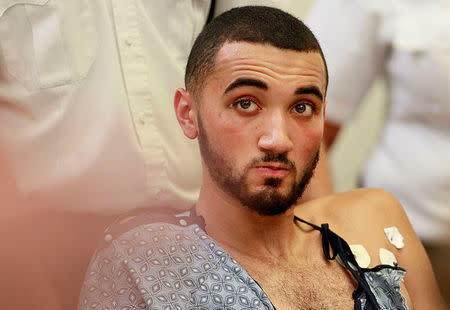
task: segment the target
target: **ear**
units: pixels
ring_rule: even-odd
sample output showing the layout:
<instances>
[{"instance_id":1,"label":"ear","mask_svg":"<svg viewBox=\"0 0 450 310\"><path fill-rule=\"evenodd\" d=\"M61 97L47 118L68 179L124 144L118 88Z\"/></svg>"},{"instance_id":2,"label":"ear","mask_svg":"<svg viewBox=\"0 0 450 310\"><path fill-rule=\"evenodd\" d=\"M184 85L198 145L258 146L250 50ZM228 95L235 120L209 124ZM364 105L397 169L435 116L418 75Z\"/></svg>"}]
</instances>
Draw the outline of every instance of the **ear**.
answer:
<instances>
[{"instance_id":1,"label":"ear","mask_svg":"<svg viewBox=\"0 0 450 310\"><path fill-rule=\"evenodd\" d=\"M177 119L186 137L191 139L195 139L198 135L197 122L196 116L197 116L196 110L196 106L195 102L193 98L186 90L182 88L177 88L174 98L174 106Z\"/></svg>"}]
</instances>

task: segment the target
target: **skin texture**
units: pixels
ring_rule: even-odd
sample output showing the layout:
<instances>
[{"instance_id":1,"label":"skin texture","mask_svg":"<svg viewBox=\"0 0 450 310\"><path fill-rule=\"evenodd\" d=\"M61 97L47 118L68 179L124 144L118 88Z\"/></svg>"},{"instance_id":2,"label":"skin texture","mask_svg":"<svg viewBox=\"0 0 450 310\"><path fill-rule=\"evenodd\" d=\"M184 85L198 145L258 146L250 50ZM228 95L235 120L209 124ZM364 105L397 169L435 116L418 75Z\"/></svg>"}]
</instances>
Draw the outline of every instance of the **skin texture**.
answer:
<instances>
[{"instance_id":1,"label":"skin texture","mask_svg":"<svg viewBox=\"0 0 450 310\"><path fill-rule=\"evenodd\" d=\"M356 284L337 263L327 261L322 253L319 232L293 221L294 214L317 224L328 222L334 230L351 244L362 244L369 250L373 263L377 264L378 250L381 246L395 253L400 265L409 270L402 289L411 308L445 309L439 296L429 263L421 245L397 201L388 193L377 190L363 190L334 195L294 206L283 213L271 216L262 215L242 204L240 199L222 187L210 171L211 165L203 157L203 182L196 210L205 219L207 232L239 262L262 287L278 309L299 309L307 306L313 309L351 309L353 305L351 294ZM282 50L268 45L234 42L225 44L217 54L215 70L209 77L199 98L195 98L182 88L177 90L174 102L177 118L186 136L192 139L198 138L201 130L207 133L209 143L214 152L230 165L231 175L245 175L244 182L247 193L275 192L285 196L294 183L302 177L321 146L326 104L324 66L319 54ZM266 162L262 165L249 166L253 159L260 158L267 152L283 155L297 167L280 172L276 162ZM396 225L405 238L405 248L398 252L389 245L382 228ZM267 178L278 178L276 187L267 183ZM251 80L251 83L235 83L241 79ZM301 93L306 89L317 91ZM234 84L241 84L237 87L230 87Z\"/></svg>"},{"instance_id":2,"label":"skin texture","mask_svg":"<svg viewBox=\"0 0 450 310\"><path fill-rule=\"evenodd\" d=\"M302 196L299 202L305 202L330 195L334 193L333 188L333 184L331 176L331 172L327 158L328 156L327 152L334 142L340 130L340 126L327 121L325 120L323 137L323 141L321 149L320 158L318 162L316 167L315 172L310 182Z\"/></svg>"},{"instance_id":3,"label":"skin texture","mask_svg":"<svg viewBox=\"0 0 450 310\"><path fill-rule=\"evenodd\" d=\"M287 158L286 153L276 153L272 151L264 151L262 155L249 161L241 171L235 168L232 160L228 159L210 143L207 133L202 124L200 115L198 115L199 125L199 143L202 157L205 163L213 181L224 191L231 196L236 197L242 205L247 207L261 215L275 215L283 213L293 205L302 194L312 175L316 164L319 158L319 151L308 165L303 173L298 173L295 163ZM249 187L249 181L255 172L264 175L264 183L261 189L255 190ZM283 185L283 179L280 175L288 174L293 175L294 180L285 193L280 193L278 189ZM246 110L251 109L254 103L247 99L237 101L240 110L244 106ZM277 170L271 172L267 165L274 165Z\"/></svg>"},{"instance_id":4,"label":"skin texture","mask_svg":"<svg viewBox=\"0 0 450 310\"><path fill-rule=\"evenodd\" d=\"M324 142L322 143L319 160L317 164L315 169L314 174L299 201L299 203L306 202L317 198L324 197L328 195L333 194L333 185L330 168L329 166L327 156L328 158L327 149ZM327 133L327 126L325 121L324 140Z\"/></svg>"},{"instance_id":5,"label":"skin texture","mask_svg":"<svg viewBox=\"0 0 450 310\"><path fill-rule=\"evenodd\" d=\"M245 167L251 160L261 158L265 153L286 154L292 155L288 159L295 163L297 173L291 170L278 189L280 193L285 194L290 190L294 181L300 179L306 169L311 163L319 148L321 138L324 107L322 100L311 94L303 95L294 95L297 88L302 87L315 86L323 95L325 87L321 79L324 74L321 70L315 70L317 63L321 64L321 60L316 53L305 54L305 60L294 70L291 59L300 59L290 57L270 66L270 55L254 61L256 51L247 55L237 55L241 51L236 48L236 44L230 44L222 49L221 53L227 55L221 60L217 61L215 74L210 77L203 93L200 108L204 127L209 136L210 144L221 146L215 150L228 161L233 163L237 171L243 171ZM258 172L253 169L248 172L247 179L251 193L269 189L264 184L266 179L260 176ZM270 87L270 91L251 86L237 87L230 91L226 92L227 87L240 77L245 77L260 81ZM232 106L238 100L251 100L250 106L246 111L240 106ZM305 103L307 110L303 113L295 112L295 104ZM217 105L208 104L218 93L222 94ZM305 134L295 136L294 142L291 136L285 133L301 132ZM275 104L281 96L285 98L283 105ZM300 72L309 67L311 72L301 76ZM299 149L293 150L294 144L303 146ZM298 83L299 75L303 79L303 83ZM204 179L212 181L208 173ZM281 51L273 47L272 51L276 53ZM290 87L279 87L284 84L290 84ZM252 95L247 95L249 88ZM252 148L256 143L257 149ZM249 131L255 135L248 135ZM296 53L291 51L287 53Z\"/></svg>"},{"instance_id":6,"label":"skin texture","mask_svg":"<svg viewBox=\"0 0 450 310\"><path fill-rule=\"evenodd\" d=\"M368 269L380 264L379 249L384 248L390 251L396 256L399 266L408 271L401 286L402 292L407 299L409 309L447 309L438 289L429 260L421 243L411 226L399 202L388 192L378 189L359 189L314 200L296 207L296 215L317 224L328 222L333 231L344 238L350 244L362 244L368 252L371 259ZM396 226L404 238L404 248L400 249L395 248L385 236L383 228ZM309 227L301 224L302 229L316 235Z\"/></svg>"}]
</instances>

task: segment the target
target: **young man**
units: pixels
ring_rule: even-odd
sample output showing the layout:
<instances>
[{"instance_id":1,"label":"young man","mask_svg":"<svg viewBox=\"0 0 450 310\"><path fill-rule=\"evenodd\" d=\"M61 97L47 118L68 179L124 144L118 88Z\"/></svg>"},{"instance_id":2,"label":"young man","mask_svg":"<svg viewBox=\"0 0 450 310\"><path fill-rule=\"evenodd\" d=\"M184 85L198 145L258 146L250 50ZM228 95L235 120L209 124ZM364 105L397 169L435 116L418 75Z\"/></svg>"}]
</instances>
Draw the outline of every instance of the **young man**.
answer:
<instances>
[{"instance_id":1,"label":"young man","mask_svg":"<svg viewBox=\"0 0 450 310\"><path fill-rule=\"evenodd\" d=\"M193 46L186 70L186 90L178 89L175 95L175 112L184 133L190 139L198 138L203 168L203 181L198 202L189 213L174 215L166 211L145 211L123 217L106 232L105 241L91 262L80 298L79 309L130 308L157 309L390 309L441 309L445 307L437 288L431 267L421 244L397 201L389 194L380 190L365 189L327 197L300 205L296 205L314 170L322 137L326 101L327 69L319 44L307 27L293 16L276 9L265 7L242 7L224 13L205 27ZM383 230L390 227L393 232L388 239Z\"/></svg>"}]
</instances>

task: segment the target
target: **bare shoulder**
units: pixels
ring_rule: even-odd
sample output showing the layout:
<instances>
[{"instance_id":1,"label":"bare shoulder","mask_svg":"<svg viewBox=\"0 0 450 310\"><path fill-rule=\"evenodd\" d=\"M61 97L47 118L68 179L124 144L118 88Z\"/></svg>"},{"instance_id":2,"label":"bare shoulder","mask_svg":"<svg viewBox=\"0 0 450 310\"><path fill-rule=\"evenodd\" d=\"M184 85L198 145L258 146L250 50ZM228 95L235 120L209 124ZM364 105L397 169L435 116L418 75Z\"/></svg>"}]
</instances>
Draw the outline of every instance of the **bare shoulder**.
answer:
<instances>
[{"instance_id":1,"label":"bare shoulder","mask_svg":"<svg viewBox=\"0 0 450 310\"><path fill-rule=\"evenodd\" d=\"M354 190L329 196L303 204L297 207L296 214L301 217L309 219L317 224L328 223L331 229L346 240L350 244L359 244L365 247L373 258L371 261L371 266L380 264L379 255L379 249L383 248L393 252L395 256L401 257L404 251L401 251L390 242L386 235L385 229L392 227L396 227L404 239L404 244L421 244L411 226L407 217L401 205L395 197L385 190L368 188Z\"/></svg>"},{"instance_id":2,"label":"bare shoulder","mask_svg":"<svg viewBox=\"0 0 450 310\"><path fill-rule=\"evenodd\" d=\"M365 188L345 192L328 196L308 202L298 206L296 210L296 215L313 218L317 221L325 221L331 225L337 230L347 230L348 227L353 231L362 229L366 231L370 228L392 224L400 225L410 225L401 205L395 197L385 190L372 188Z\"/></svg>"},{"instance_id":3,"label":"bare shoulder","mask_svg":"<svg viewBox=\"0 0 450 310\"><path fill-rule=\"evenodd\" d=\"M368 188L370 189L360 189L332 195L308 202L297 206L295 214L318 225L328 223L331 230L338 234L351 245L361 245L366 249L370 259L369 268L383 264L380 251L386 250L393 254L399 266L407 270L404 284L409 294L411 298L409 302L413 304L414 308L421 309L433 305L432 309L446 309L440 296L430 263L422 245L411 225L399 201L387 191ZM389 239L385 229L396 227L403 241L403 245L396 244Z\"/></svg>"},{"instance_id":4,"label":"bare shoulder","mask_svg":"<svg viewBox=\"0 0 450 310\"><path fill-rule=\"evenodd\" d=\"M409 225L408 220L400 203L394 196L385 190L373 188L365 188L346 192L336 195L327 208L330 216L336 219L336 226L343 222L347 223L346 218L350 218L357 221L364 228L389 225Z\"/></svg>"}]
</instances>

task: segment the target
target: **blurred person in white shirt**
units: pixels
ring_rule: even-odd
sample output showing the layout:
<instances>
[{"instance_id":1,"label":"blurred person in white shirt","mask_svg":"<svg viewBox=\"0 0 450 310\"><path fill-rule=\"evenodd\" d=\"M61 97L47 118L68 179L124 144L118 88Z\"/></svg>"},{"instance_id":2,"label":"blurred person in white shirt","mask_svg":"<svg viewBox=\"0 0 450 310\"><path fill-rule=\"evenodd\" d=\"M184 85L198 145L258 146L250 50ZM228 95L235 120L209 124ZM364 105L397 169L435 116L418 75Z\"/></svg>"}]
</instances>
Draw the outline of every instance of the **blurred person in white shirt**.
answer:
<instances>
[{"instance_id":1,"label":"blurred person in white shirt","mask_svg":"<svg viewBox=\"0 0 450 310\"><path fill-rule=\"evenodd\" d=\"M327 58L330 75L330 85L328 92L327 122L324 137L328 147L332 144L341 127L352 118L367 91L378 74L384 74L388 84L389 109L378 141L362 173L362 186L382 188L389 191L402 203L415 230L423 242L431 259L444 295L450 296L450 270L448 263L450 256L450 33L450 3L446 1L415 1L407 0L395 1L341 0L316 0L306 22L317 36Z\"/></svg>"},{"instance_id":2,"label":"blurred person in white shirt","mask_svg":"<svg viewBox=\"0 0 450 310\"><path fill-rule=\"evenodd\" d=\"M39 274L46 279L39 288L38 281L29 281L22 289L35 289L37 293L22 300L6 294L10 306L46 306L44 294L48 297L48 308L70 309L75 307L87 263L106 225L119 213L142 207L162 207L183 210L191 208L198 195L201 173L198 148L194 142L185 139L177 124L172 107L173 90L183 86L184 67L193 41L214 11L214 2L207 0L175 1L123 0L13 0L0 2L0 147L19 193L27 201L9 225L14 231L33 235L20 249L38 263ZM8 265L1 268L18 271L17 276L25 281L31 267L23 265L17 266ZM217 0L217 7L226 8L237 3ZM272 5L287 7L291 1L286 0ZM4 208L15 209L16 205L10 204ZM12 235L11 240L23 240ZM44 291L46 283L52 287Z\"/></svg>"}]
</instances>

